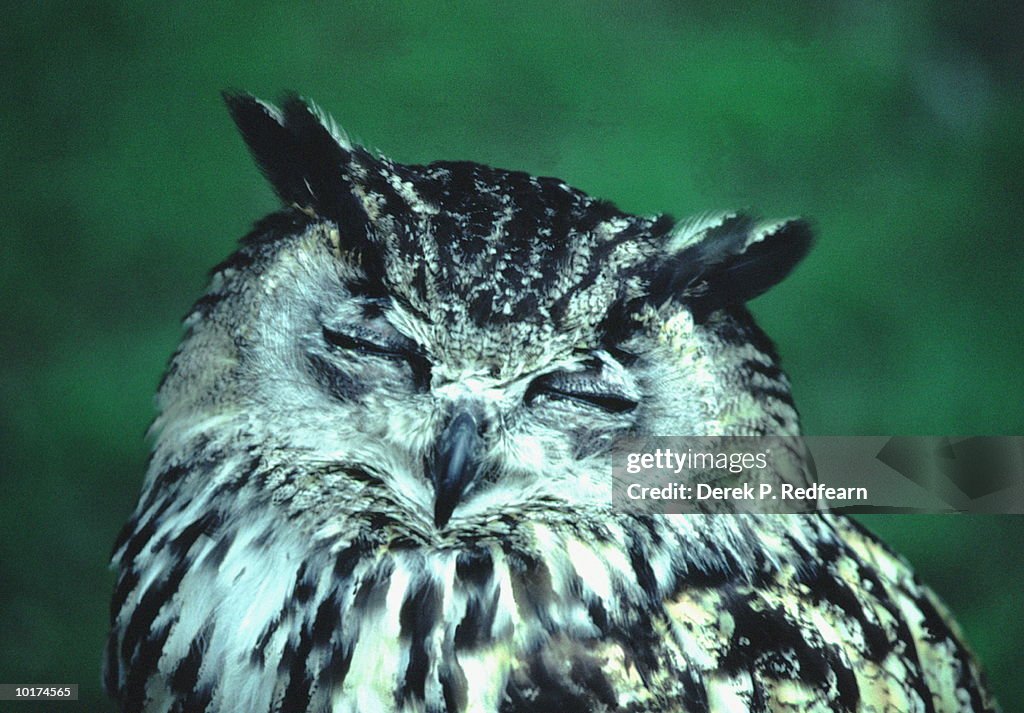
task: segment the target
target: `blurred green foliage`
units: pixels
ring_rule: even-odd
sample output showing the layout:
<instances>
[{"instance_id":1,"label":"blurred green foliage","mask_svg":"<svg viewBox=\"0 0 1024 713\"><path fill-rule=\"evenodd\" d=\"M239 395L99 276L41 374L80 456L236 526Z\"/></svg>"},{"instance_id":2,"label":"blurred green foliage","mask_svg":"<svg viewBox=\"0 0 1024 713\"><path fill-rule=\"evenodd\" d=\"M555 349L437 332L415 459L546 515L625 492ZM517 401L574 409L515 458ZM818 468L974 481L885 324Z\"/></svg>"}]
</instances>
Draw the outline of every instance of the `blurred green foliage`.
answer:
<instances>
[{"instance_id":1,"label":"blurred green foliage","mask_svg":"<svg viewBox=\"0 0 1024 713\"><path fill-rule=\"evenodd\" d=\"M206 270L226 255L251 222L276 206L219 103L220 88L240 88L271 98L290 88L316 99L357 139L404 162L467 158L558 177L632 211L687 213L744 206L770 216L807 215L821 234L817 248L791 279L752 306L782 352L809 434L1021 434L1024 257L1020 213L1024 179L1023 12L1013 3L733 2L529 2L514 3L5 3L0 41L4 106L0 128L3 234L0 244L3 326L0 336L0 627L0 681L81 683L81 710L109 710L98 680L112 576L105 567L110 545L137 498L146 456L145 432L159 375L179 336L178 320L203 289ZM1008 711L1024 698L1021 664L1024 528L1019 517L894 517L867 520L914 563L957 613Z\"/></svg>"}]
</instances>

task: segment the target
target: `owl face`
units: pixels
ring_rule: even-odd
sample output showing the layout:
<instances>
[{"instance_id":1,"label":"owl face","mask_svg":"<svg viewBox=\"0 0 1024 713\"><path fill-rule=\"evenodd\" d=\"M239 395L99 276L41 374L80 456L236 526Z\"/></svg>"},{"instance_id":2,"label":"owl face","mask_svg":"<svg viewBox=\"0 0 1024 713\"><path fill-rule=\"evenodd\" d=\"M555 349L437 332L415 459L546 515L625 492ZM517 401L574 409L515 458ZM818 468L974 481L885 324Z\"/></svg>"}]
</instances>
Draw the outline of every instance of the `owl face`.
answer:
<instances>
[{"instance_id":1,"label":"owl face","mask_svg":"<svg viewBox=\"0 0 1024 713\"><path fill-rule=\"evenodd\" d=\"M161 389L162 415L157 423L166 440L215 421L225 449L273 454L289 464L265 477L273 499L298 517L328 530L340 521L379 530L379 524L415 542L447 542L484 536L521 518L567 518L610 503L609 449L624 435L691 435L796 431L796 416L788 406L788 389L770 348L741 305L786 275L810 245L805 223L760 224L742 215L711 216L677 225L667 216L629 216L558 181L469 163L404 166L352 146L314 110L294 99L279 110L248 96L230 96L228 105L258 163L290 208L262 222L236 255L215 270L212 286L188 320L189 331ZM785 398L772 407L762 396L772 389Z\"/></svg>"},{"instance_id":2,"label":"owl face","mask_svg":"<svg viewBox=\"0 0 1024 713\"><path fill-rule=\"evenodd\" d=\"M293 454L310 472L331 471L338 477L338 493L315 498L326 513L349 501L365 505L351 516L368 522L381 512L415 539L433 539L439 531L456 537L463 528L477 533L510 512L530 512L608 498L611 479L603 457L615 439L642 424L645 372L626 351L599 348L555 348L527 367L507 372L486 363L477 365L451 349L444 331L386 296L362 295L330 252L330 229L315 225L272 256L259 281L259 294L243 296L254 308L232 381L246 384L233 398L254 432L252 438Z\"/></svg>"}]
</instances>

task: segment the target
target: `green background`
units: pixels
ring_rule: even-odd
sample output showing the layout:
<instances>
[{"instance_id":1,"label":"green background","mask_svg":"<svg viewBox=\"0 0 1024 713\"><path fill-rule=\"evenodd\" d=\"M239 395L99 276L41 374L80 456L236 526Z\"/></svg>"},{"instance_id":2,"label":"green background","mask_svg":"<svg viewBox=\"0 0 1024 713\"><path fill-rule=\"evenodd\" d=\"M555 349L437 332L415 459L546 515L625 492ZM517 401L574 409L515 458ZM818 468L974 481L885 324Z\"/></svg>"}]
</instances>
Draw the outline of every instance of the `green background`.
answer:
<instances>
[{"instance_id":1,"label":"green background","mask_svg":"<svg viewBox=\"0 0 1024 713\"><path fill-rule=\"evenodd\" d=\"M752 306L780 348L809 434L1021 434L1024 263L1021 216L1024 164L1024 24L1015 3L764 3L548 2L483 4L175 3L5 3L0 40L3 99L0 128L2 331L0 335L0 682L79 682L82 710L109 710L98 682L112 576L105 567L111 543L137 497L146 458L145 428L153 414L152 393L180 334L178 321L203 288L207 269L230 252L252 221L276 207L218 100L228 86L275 98L288 88L317 99L356 139L401 161L469 159L560 177L629 211L687 213L743 206L769 216L806 215L818 226L817 248L791 278ZM1022 603L1024 528L1017 517L893 516L869 522L904 554L955 610L1008 711L1024 700ZM4 704L4 710L33 711L27 704Z\"/></svg>"}]
</instances>

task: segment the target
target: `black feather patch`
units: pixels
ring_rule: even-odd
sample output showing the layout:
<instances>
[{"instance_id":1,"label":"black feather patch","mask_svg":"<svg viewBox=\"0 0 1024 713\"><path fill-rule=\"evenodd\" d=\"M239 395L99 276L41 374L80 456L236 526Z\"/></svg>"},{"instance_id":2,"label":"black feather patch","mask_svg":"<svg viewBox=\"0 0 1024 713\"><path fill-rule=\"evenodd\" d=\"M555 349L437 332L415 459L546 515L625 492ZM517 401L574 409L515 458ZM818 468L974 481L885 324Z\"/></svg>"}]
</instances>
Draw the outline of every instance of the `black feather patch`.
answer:
<instances>
[{"instance_id":1,"label":"black feather patch","mask_svg":"<svg viewBox=\"0 0 1024 713\"><path fill-rule=\"evenodd\" d=\"M753 232L759 229L754 220L748 216L739 215L727 218L720 224L707 230L699 242L686 247L664 262L650 281L649 300L656 305L670 300L688 303L697 315L705 315L723 307L742 304L758 296L785 278L809 251L813 238L809 224L802 220L790 220L773 227L758 240L754 240Z\"/></svg>"}]
</instances>

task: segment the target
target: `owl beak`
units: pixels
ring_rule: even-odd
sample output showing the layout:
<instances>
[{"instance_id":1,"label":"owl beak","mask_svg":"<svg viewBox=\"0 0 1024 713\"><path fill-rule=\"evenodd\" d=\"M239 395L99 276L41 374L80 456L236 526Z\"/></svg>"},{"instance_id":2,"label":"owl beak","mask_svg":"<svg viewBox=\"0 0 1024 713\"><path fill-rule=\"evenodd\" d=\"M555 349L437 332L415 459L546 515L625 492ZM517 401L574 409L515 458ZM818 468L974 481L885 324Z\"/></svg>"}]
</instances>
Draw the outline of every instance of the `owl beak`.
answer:
<instances>
[{"instance_id":1,"label":"owl beak","mask_svg":"<svg viewBox=\"0 0 1024 713\"><path fill-rule=\"evenodd\" d=\"M434 516L435 524L439 529L447 523L460 499L466 492L474 480L478 469L478 456L482 440L479 434L479 426L477 421L469 411L460 409L445 428L436 444L432 470L435 490L435 501Z\"/></svg>"}]
</instances>

